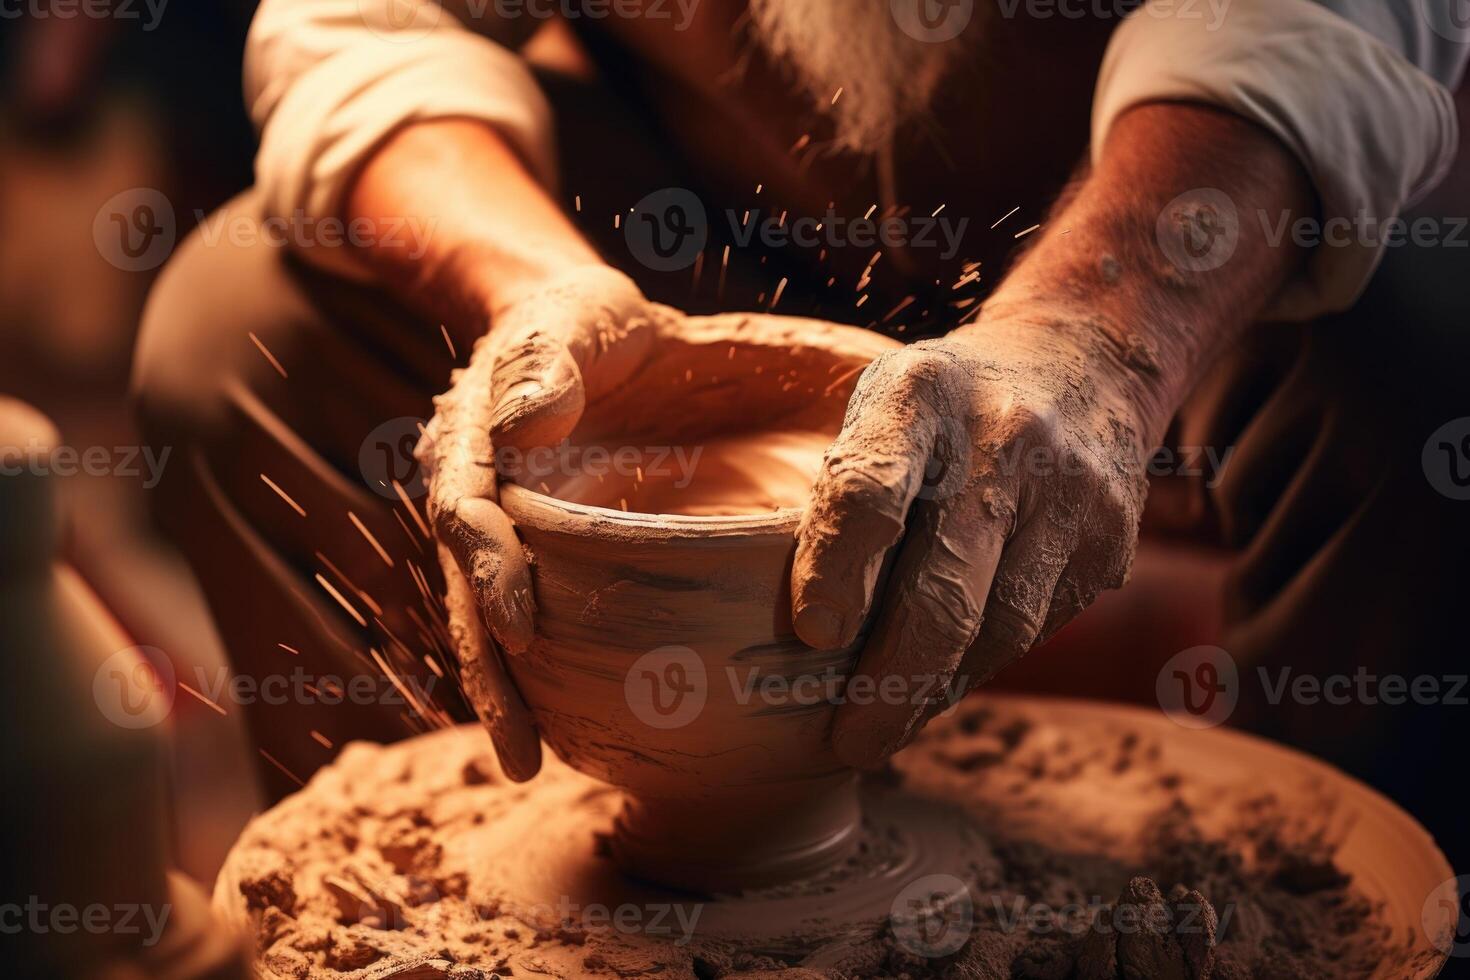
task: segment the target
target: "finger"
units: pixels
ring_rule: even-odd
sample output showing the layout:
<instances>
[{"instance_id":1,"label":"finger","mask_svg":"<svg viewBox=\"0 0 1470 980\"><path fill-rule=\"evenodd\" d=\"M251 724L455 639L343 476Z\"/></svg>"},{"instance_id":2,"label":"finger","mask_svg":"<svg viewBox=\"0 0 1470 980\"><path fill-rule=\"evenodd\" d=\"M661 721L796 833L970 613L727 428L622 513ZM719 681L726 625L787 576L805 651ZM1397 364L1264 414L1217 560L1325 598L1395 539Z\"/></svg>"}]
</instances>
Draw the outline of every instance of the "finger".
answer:
<instances>
[{"instance_id":1,"label":"finger","mask_svg":"<svg viewBox=\"0 0 1470 980\"><path fill-rule=\"evenodd\" d=\"M1136 551L1139 529L1137 516L1143 507L1141 495L1132 506L1115 509L1104 507L1091 510L1073 525L1073 540L1087 543L1070 547L1071 553L1052 591L1050 605L1035 644L1043 643L1090 605L1102 591L1121 588L1129 579Z\"/></svg>"},{"instance_id":2,"label":"finger","mask_svg":"<svg viewBox=\"0 0 1470 980\"><path fill-rule=\"evenodd\" d=\"M472 354L469 367L455 376L451 389L436 400L436 412L415 452L428 471L429 488L428 511L436 538L446 546L480 601L480 610L490 631L506 650L515 655L527 649L533 637L534 603L529 570L512 524L494 502L498 497L494 461L488 433L488 366L493 356L482 339Z\"/></svg>"},{"instance_id":3,"label":"finger","mask_svg":"<svg viewBox=\"0 0 1470 980\"><path fill-rule=\"evenodd\" d=\"M883 559L903 533L906 515L923 482L937 440L938 420L950 406L934 406L921 390L931 384L935 370L928 353L910 348L881 357L866 370L850 403L842 431L826 455L799 527L792 577L793 623L802 642L819 649L836 649L853 642L865 621Z\"/></svg>"},{"instance_id":4,"label":"finger","mask_svg":"<svg viewBox=\"0 0 1470 980\"><path fill-rule=\"evenodd\" d=\"M1046 622L1054 593L1076 542L1076 530L1045 515L1025 524L1005 545L985 607L981 628L962 661L959 677L952 686L951 696L956 699L988 680L1031 650L1038 640Z\"/></svg>"},{"instance_id":5,"label":"finger","mask_svg":"<svg viewBox=\"0 0 1470 980\"><path fill-rule=\"evenodd\" d=\"M534 637L534 600L529 567L511 521L493 502L479 498L462 498L449 510L440 513L435 523L436 537L448 550L476 598L483 623L508 653L518 655L528 649Z\"/></svg>"},{"instance_id":6,"label":"finger","mask_svg":"<svg viewBox=\"0 0 1470 980\"><path fill-rule=\"evenodd\" d=\"M438 512L451 512L459 499L469 496L497 500L495 460L489 432L492 408L490 390L494 351L483 336L475 345L466 368L453 372L449 389L434 399L435 411L415 450L415 456L424 467L430 493L428 504L431 517Z\"/></svg>"},{"instance_id":7,"label":"finger","mask_svg":"<svg viewBox=\"0 0 1470 980\"><path fill-rule=\"evenodd\" d=\"M492 433L496 444L525 449L554 444L570 436L587 404L626 381L646 357L653 341L654 328L646 301L630 279L610 269L586 269L545 291L514 306L491 329L491 343L495 350L490 392Z\"/></svg>"},{"instance_id":8,"label":"finger","mask_svg":"<svg viewBox=\"0 0 1470 980\"><path fill-rule=\"evenodd\" d=\"M491 391L493 409L490 429L496 444L524 449L555 444L568 437L580 419L586 403L586 394L580 367L560 336L534 329L508 342L496 358Z\"/></svg>"},{"instance_id":9,"label":"finger","mask_svg":"<svg viewBox=\"0 0 1470 980\"><path fill-rule=\"evenodd\" d=\"M848 695L833 724L834 749L844 764L870 769L907 743L944 692L982 625L982 615L1014 513L988 507L980 491L943 504L921 504L911 513L908 534L893 567L882 609L857 667L846 688Z\"/></svg>"},{"instance_id":10,"label":"finger","mask_svg":"<svg viewBox=\"0 0 1470 980\"><path fill-rule=\"evenodd\" d=\"M439 558L446 585L446 604L450 632L461 668L461 681L465 694L489 732L503 771L512 781L523 782L535 776L541 765L541 749L533 718L506 671L490 639L479 623L476 598L452 554L441 545Z\"/></svg>"}]
</instances>

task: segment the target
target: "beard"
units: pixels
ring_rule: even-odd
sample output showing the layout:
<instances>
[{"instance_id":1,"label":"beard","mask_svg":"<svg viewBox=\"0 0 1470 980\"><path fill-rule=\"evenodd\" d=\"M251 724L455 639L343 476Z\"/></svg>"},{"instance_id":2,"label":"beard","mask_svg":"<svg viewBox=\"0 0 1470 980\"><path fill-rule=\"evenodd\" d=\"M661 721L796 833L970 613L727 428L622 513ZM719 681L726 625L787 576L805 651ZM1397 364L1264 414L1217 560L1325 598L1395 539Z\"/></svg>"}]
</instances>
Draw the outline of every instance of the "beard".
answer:
<instances>
[{"instance_id":1,"label":"beard","mask_svg":"<svg viewBox=\"0 0 1470 980\"><path fill-rule=\"evenodd\" d=\"M962 38L936 44L914 38L900 28L887 0L747 0L756 37L771 57L791 70L802 93L833 122L837 147L870 154L888 145L901 125L927 112L939 88L965 48ZM843 92L834 105L832 98L839 88Z\"/></svg>"}]
</instances>

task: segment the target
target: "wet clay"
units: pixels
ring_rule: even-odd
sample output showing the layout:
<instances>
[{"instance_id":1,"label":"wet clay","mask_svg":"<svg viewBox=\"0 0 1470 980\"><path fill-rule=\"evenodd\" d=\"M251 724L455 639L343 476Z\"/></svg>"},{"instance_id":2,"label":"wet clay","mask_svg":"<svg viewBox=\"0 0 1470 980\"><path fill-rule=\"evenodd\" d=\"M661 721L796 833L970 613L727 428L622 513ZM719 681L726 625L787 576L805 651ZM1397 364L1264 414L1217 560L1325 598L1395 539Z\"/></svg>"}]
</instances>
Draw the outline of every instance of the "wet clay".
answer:
<instances>
[{"instance_id":1,"label":"wet clay","mask_svg":"<svg viewBox=\"0 0 1470 980\"><path fill-rule=\"evenodd\" d=\"M775 431L716 436L698 445L630 447L603 444L573 447L566 453L569 464L562 473L551 472L538 479L533 469L517 481L558 499L601 508L656 514L695 516L725 516L767 513L805 505L825 451L834 437L830 431ZM602 465L598 460L617 460L619 451L625 452L625 465Z\"/></svg>"},{"instance_id":2,"label":"wet clay","mask_svg":"<svg viewBox=\"0 0 1470 980\"><path fill-rule=\"evenodd\" d=\"M625 792L607 852L627 871L670 887L718 891L758 887L810 875L851 855L861 832L856 777L831 751L832 690L852 667L854 648L812 651L795 636L790 617L789 576L799 513L859 375L872 358L895 343L853 328L780 318L718 317L686 321L660 344L634 377L590 408L564 448L497 458L503 481L499 501L527 555L535 603L534 636L526 649L503 660L547 747L573 768Z\"/></svg>"},{"instance_id":3,"label":"wet clay","mask_svg":"<svg viewBox=\"0 0 1470 980\"><path fill-rule=\"evenodd\" d=\"M1383 868L1367 868L1350 829L1387 803L1312 761L1224 732L1165 731L1142 711L974 697L928 728L887 774L866 778L863 837L850 858L810 879L741 895L703 896L661 890L620 876L603 849L620 805L615 792L557 763L528 785L509 784L495 770L483 732L446 730L389 747L355 743L299 793L251 823L229 857L216 888L215 906L254 936L262 978L341 978L636 977L1189 978L1431 976L1443 959L1403 922L1418 920L1419 910L1379 906L1363 889L1389 867L1430 858L1429 876L1449 869L1411 823L1372 845ZM1225 760L1250 756L1244 768Z\"/></svg>"}]
</instances>

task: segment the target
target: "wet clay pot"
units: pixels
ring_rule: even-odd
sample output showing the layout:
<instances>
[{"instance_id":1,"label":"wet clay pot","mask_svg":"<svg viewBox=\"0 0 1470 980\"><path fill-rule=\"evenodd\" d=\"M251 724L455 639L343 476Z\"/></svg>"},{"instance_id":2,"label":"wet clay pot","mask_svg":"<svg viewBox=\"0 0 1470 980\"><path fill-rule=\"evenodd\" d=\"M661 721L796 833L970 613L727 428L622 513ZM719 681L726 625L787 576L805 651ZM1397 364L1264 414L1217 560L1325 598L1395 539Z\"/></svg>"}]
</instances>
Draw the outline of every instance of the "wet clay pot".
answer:
<instances>
[{"instance_id":1,"label":"wet clay pot","mask_svg":"<svg viewBox=\"0 0 1470 980\"><path fill-rule=\"evenodd\" d=\"M791 623L789 577L801 507L863 365L896 343L871 333L820 323L757 317L716 317L703 320L611 399L589 409L573 443L636 447L648 459L670 446L707 450L685 488L658 487L652 477L627 486L566 472L538 482L543 492L506 484L500 499L533 559L537 636L531 650L507 663L548 744L572 768L625 790L625 803L608 843L611 855L629 874L669 886L710 893L750 889L805 876L845 857L856 842L860 821L855 774L837 761L828 744L835 692L855 662L855 649L816 652L797 639ZM639 500L650 501L684 513L639 513Z\"/></svg>"}]
</instances>

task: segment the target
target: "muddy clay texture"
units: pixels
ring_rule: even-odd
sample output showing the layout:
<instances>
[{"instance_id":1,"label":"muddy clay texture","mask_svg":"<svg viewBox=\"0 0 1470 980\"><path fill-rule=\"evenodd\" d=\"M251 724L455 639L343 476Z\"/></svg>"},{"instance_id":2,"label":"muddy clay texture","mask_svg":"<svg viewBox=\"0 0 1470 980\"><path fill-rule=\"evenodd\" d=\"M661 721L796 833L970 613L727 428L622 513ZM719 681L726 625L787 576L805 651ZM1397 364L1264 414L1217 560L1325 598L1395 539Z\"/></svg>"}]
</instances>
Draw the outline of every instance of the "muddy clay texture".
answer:
<instances>
[{"instance_id":1,"label":"muddy clay texture","mask_svg":"<svg viewBox=\"0 0 1470 980\"><path fill-rule=\"evenodd\" d=\"M1125 722L1054 725L1034 707L976 698L928 728L887 774L868 778L868 828L858 855L817 878L756 894L710 898L663 892L620 879L600 854L599 844L619 806L617 793L554 762L532 784L514 785L498 774L482 732L465 727L388 747L354 743L302 791L251 823L227 861L216 890L216 907L255 936L261 976L269 978L723 977L1171 978L1287 978L1404 976L1426 967L1332 862L1343 820L1326 789L1264 774L1247 785L1226 785L1163 765L1163 746ZM932 812L964 812L963 852L946 854L942 871L908 853L926 842L877 816L917 804ZM881 891L882 913L849 916L853 894ZM765 923L742 934L741 917Z\"/></svg>"}]
</instances>

